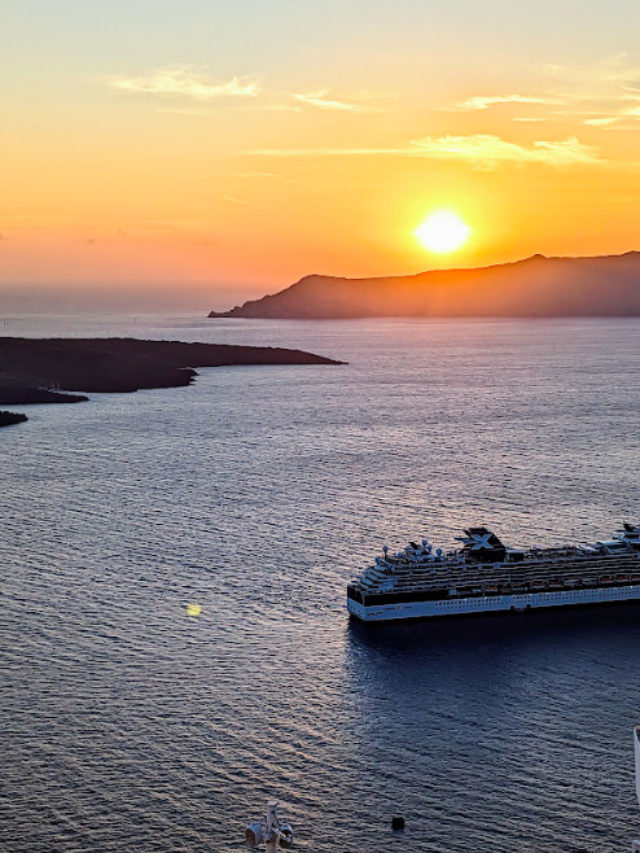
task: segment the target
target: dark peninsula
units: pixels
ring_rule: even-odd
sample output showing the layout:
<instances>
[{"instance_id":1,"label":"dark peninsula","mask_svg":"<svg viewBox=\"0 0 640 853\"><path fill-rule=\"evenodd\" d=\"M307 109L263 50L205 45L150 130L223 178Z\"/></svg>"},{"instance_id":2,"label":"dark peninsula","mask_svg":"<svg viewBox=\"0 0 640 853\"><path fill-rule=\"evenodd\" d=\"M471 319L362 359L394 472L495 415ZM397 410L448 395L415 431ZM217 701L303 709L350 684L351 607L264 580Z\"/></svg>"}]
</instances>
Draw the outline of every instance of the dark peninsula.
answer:
<instances>
[{"instance_id":1,"label":"dark peninsula","mask_svg":"<svg viewBox=\"0 0 640 853\"><path fill-rule=\"evenodd\" d=\"M535 256L516 262L477 268L434 270L409 276L357 279L318 275L307 276L284 290L223 312L212 311L208 316L277 319L339 319L394 316L419 317L507 317L640 316L640 252L629 252L623 255L575 258Z\"/></svg>"},{"instance_id":2,"label":"dark peninsula","mask_svg":"<svg viewBox=\"0 0 640 853\"><path fill-rule=\"evenodd\" d=\"M19 413L15 413L8 411L0 410L0 427L13 425L27 421L28 419L26 415Z\"/></svg>"},{"instance_id":3,"label":"dark peninsula","mask_svg":"<svg viewBox=\"0 0 640 853\"><path fill-rule=\"evenodd\" d=\"M335 365L341 362L302 351L279 348L129 339L37 339L0 337L0 404L61 403L87 401L87 396L62 392L69 391L100 392L131 392L142 389L188 386L198 374L194 368L242 365Z\"/></svg>"}]
</instances>

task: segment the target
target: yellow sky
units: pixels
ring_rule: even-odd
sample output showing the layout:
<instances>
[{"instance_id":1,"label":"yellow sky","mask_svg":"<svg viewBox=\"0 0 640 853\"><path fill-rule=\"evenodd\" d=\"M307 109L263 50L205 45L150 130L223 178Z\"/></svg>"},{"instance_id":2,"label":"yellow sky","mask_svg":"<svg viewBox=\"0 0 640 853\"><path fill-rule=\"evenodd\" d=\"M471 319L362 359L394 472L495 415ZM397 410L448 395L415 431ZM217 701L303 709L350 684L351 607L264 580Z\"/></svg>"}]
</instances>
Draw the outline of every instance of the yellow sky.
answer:
<instances>
[{"instance_id":1,"label":"yellow sky","mask_svg":"<svg viewBox=\"0 0 640 853\"><path fill-rule=\"evenodd\" d=\"M241 0L234 13L194 1L161 9L147 2L116 3L99 13L74 0L62 0L53 16L50 6L34 1L11 8L3 23L9 46L3 96L0 229L0 284L178 284L203 288L235 284L240 296L285 286L309 271L351 276L417 272L431 267L493 263L537 253L574 255L622 252L640 248L640 55L630 50L640 17L636 3L616 2L626 17L615 26L599 7L581 4L584 30L575 34L574 3L542 4L555 8L564 42L529 13L516 13L498 0L481 6L504 19L501 31L477 15L478 4L457 0L444 13L441 3L375 0L363 27L364 4L328 4L321 19L316 4L301 3L291 14L282 5ZM443 208L454 210L473 228L466 247L448 256L431 255L415 240L414 229L431 211Z\"/></svg>"}]
</instances>

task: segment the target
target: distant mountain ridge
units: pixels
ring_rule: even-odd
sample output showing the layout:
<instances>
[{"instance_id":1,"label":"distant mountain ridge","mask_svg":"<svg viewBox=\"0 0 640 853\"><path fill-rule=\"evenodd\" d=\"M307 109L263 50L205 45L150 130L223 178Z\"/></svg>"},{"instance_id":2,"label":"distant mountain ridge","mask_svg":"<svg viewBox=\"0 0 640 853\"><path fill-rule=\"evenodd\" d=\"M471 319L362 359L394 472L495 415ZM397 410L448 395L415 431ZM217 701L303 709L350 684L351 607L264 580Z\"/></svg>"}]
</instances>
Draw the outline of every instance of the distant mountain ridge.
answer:
<instances>
[{"instance_id":1,"label":"distant mountain ridge","mask_svg":"<svg viewBox=\"0 0 640 853\"><path fill-rule=\"evenodd\" d=\"M633 251L620 255L570 258L536 255L519 261L477 268L434 270L408 276L353 279L310 274L280 292L250 301L225 312L210 311L209 317L234 317L276 319L339 319L392 316L423 317L542 317L565 316L640 316L640 252Z\"/></svg>"}]
</instances>

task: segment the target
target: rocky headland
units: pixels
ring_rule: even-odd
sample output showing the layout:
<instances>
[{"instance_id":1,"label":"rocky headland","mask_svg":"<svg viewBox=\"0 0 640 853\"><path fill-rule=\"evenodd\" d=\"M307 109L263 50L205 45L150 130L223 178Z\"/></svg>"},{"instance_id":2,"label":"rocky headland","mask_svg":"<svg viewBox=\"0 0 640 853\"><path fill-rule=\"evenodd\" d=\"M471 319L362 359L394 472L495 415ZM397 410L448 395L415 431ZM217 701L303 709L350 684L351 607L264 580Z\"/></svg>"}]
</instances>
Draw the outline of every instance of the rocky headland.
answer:
<instances>
[{"instance_id":1,"label":"rocky headland","mask_svg":"<svg viewBox=\"0 0 640 853\"><path fill-rule=\"evenodd\" d=\"M0 404L13 405L32 403L74 403L88 400L85 395L65 392L131 392L141 389L179 387L191 384L197 375L196 368L239 365L335 365L341 362L302 351L281 348L127 339L80 339L70 338L34 339L0 337ZM26 420L25 416L4 413L20 420Z\"/></svg>"},{"instance_id":2,"label":"rocky headland","mask_svg":"<svg viewBox=\"0 0 640 853\"><path fill-rule=\"evenodd\" d=\"M28 419L26 415L3 410L0 410L0 427L13 425L27 421Z\"/></svg>"},{"instance_id":3,"label":"rocky headland","mask_svg":"<svg viewBox=\"0 0 640 853\"><path fill-rule=\"evenodd\" d=\"M213 311L207 316L276 319L339 319L394 316L419 317L546 317L581 316L640 316L640 252L629 252L622 255L574 258L534 256L520 261L477 268L433 270L409 276L356 279L319 275L309 275L282 291L222 312Z\"/></svg>"}]
</instances>

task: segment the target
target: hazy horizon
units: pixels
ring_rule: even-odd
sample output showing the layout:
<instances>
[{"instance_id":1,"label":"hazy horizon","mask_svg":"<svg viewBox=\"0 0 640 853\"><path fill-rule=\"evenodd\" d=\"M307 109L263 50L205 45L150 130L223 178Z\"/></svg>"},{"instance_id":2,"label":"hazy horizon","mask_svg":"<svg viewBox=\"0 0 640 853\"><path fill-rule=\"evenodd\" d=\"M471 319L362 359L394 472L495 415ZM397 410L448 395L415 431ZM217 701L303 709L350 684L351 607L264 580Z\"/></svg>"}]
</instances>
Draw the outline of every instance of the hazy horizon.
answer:
<instances>
[{"instance_id":1,"label":"hazy horizon","mask_svg":"<svg viewBox=\"0 0 640 853\"><path fill-rule=\"evenodd\" d=\"M0 284L0 319L6 314L37 313L85 313L90 310L105 313L138 313L194 312L206 315L214 304L224 306L223 311L231 308L240 302L258 298L267 292L259 285L242 285L235 288L228 285L186 285L182 283L160 285L156 283L148 284L106 283L86 285L77 283L68 285L50 284Z\"/></svg>"},{"instance_id":2,"label":"hazy horizon","mask_svg":"<svg viewBox=\"0 0 640 853\"><path fill-rule=\"evenodd\" d=\"M212 308L217 311L225 311L249 301L280 292L306 276L313 275L330 278L344 278L361 279L395 277L399 274L392 271L369 276L359 275L349 276L310 270L293 280L270 285L265 282L245 282L239 283L175 281L171 282L87 282L75 281L66 283L54 282L49 283L35 282L0 283L0 315L10 313L81 313L92 310L117 313L139 312L144 313L161 313L165 311L182 311L209 312ZM452 260L449 269L470 268L471 264L457 264ZM443 267L433 266L409 274L416 275ZM527 258L506 259L505 264L516 263ZM640 250L632 248L620 254L630 254ZM600 255L586 255L585 257L600 257Z\"/></svg>"}]
</instances>

